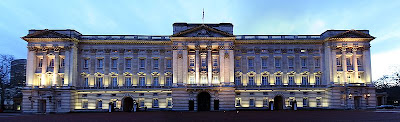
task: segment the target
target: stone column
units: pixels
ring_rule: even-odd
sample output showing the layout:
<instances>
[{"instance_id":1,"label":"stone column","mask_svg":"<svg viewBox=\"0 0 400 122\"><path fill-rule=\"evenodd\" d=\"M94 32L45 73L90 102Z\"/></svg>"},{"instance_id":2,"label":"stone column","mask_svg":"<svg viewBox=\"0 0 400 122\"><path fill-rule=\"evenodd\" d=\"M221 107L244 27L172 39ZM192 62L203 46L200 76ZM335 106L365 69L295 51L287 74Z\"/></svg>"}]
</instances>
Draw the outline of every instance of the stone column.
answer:
<instances>
[{"instance_id":1,"label":"stone column","mask_svg":"<svg viewBox=\"0 0 400 122\"><path fill-rule=\"evenodd\" d=\"M353 57L352 55L353 60L353 64L354 70L353 68L354 72L354 78L353 76L354 81L352 82L357 83L359 83L358 75L358 71L357 56L357 52L356 54L357 50L356 48L352 48Z\"/></svg>"},{"instance_id":2,"label":"stone column","mask_svg":"<svg viewBox=\"0 0 400 122\"><path fill-rule=\"evenodd\" d=\"M110 65L111 59L110 55L111 49L105 49L105 56L103 66L104 64L104 80L103 78L104 85L103 83L104 87L112 87L112 83L110 75Z\"/></svg>"},{"instance_id":3,"label":"stone column","mask_svg":"<svg viewBox=\"0 0 400 122\"><path fill-rule=\"evenodd\" d=\"M334 84L340 84L338 80L337 79L337 75L338 77L337 72L337 65L336 52L336 47L334 47L335 49L332 49L331 54L332 52L331 57L332 59L331 60L332 64L331 62L332 66L332 76L330 77L334 78L331 80L334 81Z\"/></svg>"},{"instance_id":4,"label":"stone column","mask_svg":"<svg viewBox=\"0 0 400 122\"><path fill-rule=\"evenodd\" d=\"M33 86L34 84L34 78L36 77L34 77L37 64L38 63L35 63L37 59L36 56L36 48L32 46L28 46L28 53L26 69L26 86Z\"/></svg>"},{"instance_id":5,"label":"stone column","mask_svg":"<svg viewBox=\"0 0 400 122\"><path fill-rule=\"evenodd\" d=\"M342 56L342 71L343 69L342 75L342 79L344 80L342 80L344 84L347 84L347 77L346 72L347 74L347 69L346 54L346 48L344 47L341 48Z\"/></svg>"},{"instance_id":6,"label":"stone column","mask_svg":"<svg viewBox=\"0 0 400 122\"><path fill-rule=\"evenodd\" d=\"M65 59L64 74L64 80L63 84L62 82L63 86L68 86L68 82L70 79L69 80L70 70L70 63L71 59L70 52L70 47L64 47L65 51ZM89 80L89 86L90 84L90 78ZM93 75L92 73L91 75ZM89 67L90 69L90 66Z\"/></svg>"},{"instance_id":7,"label":"stone column","mask_svg":"<svg viewBox=\"0 0 400 122\"><path fill-rule=\"evenodd\" d=\"M221 68L219 68L220 72L219 71L220 78L219 76L220 80L220 84L224 84L225 79L224 75L225 77L224 73L225 75L225 60L224 55L225 55L224 53L225 51L223 46L219 46L219 59L220 63L219 67Z\"/></svg>"},{"instance_id":8,"label":"stone column","mask_svg":"<svg viewBox=\"0 0 400 122\"><path fill-rule=\"evenodd\" d=\"M211 45L209 45L207 46L208 52L207 57L208 55L208 73L207 71L208 75L208 85L211 86L213 78L212 77L212 73L213 63Z\"/></svg>"},{"instance_id":9,"label":"stone column","mask_svg":"<svg viewBox=\"0 0 400 122\"><path fill-rule=\"evenodd\" d=\"M363 58L364 64L363 62L364 70L364 74L365 72L364 76L365 80L364 83L367 84L371 84L372 79L370 78L372 78L371 73L371 65L370 50L369 51L370 46L368 45L367 44L364 48L363 53Z\"/></svg>"},{"instance_id":10,"label":"stone column","mask_svg":"<svg viewBox=\"0 0 400 122\"><path fill-rule=\"evenodd\" d=\"M42 62L42 71L41 78L42 78L40 82L41 82L40 85L40 86L44 86L42 85L46 86L48 85L47 82L47 77L46 75L48 63L47 65L48 62L46 61L48 60L47 55L48 49L45 49L45 47L43 47L42 52L43 59Z\"/></svg>"},{"instance_id":11,"label":"stone column","mask_svg":"<svg viewBox=\"0 0 400 122\"><path fill-rule=\"evenodd\" d=\"M195 76L195 78L196 82L195 82L198 86L200 83L200 65L201 65L200 61L200 57L199 53L200 47L199 45L196 45L195 54L195 73L196 71Z\"/></svg>"},{"instance_id":12,"label":"stone column","mask_svg":"<svg viewBox=\"0 0 400 122\"><path fill-rule=\"evenodd\" d=\"M234 57L234 53L233 48L232 46L230 51L229 49L229 56L230 54L229 61L230 59L229 65L230 63L229 67L230 67L229 75L230 77L229 76L230 80L229 78L230 85L234 85L234 76L235 78L234 73L234 61L235 63Z\"/></svg>"},{"instance_id":13,"label":"stone column","mask_svg":"<svg viewBox=\"0 0 400 122\"><path fill-rule=\"evenodd\" d=\"M173 73L172 79L173 77L172 81L173 79L173 86L177 86L178 82L178 74L179 76L180 72L178 72L178 59L179 61L178 55L178 51L174 49L173 52L172 63L173 69L172 73ZM174 46L173 48L178 48Z\"/></svg>"},{"instance_id":14,"label":"stone column","mask_svg":"<svg viewBox=\"0 0 400 122\"><path fill-rule=\"evenodd\" d=\"M58 48L57 46L54 50L55 56L54 62L53 81L52 86L57 86L58 84L59 75L58 75L60 63L60 58L59 53L60 53Z\"/></svg>"}]
</instances>

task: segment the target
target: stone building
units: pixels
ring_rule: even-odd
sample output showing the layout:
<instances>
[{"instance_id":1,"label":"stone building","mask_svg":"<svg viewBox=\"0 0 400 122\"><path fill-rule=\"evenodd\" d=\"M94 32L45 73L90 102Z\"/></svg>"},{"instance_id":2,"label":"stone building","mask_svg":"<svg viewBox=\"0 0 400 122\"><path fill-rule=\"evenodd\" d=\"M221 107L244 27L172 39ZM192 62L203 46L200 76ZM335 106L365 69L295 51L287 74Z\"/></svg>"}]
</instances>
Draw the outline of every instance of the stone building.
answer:
<instances>
[{"instance_id":1,"label":"stone building","mask_svg":"<svg viewBox=\"0 0 400 122\"><path fill-rule=\"evenodd\" d=\"M375 37L371 36L368 30L328 30L319 35L234 35L232 23L203 24L173 23L173 35L158 36L138 35L85 35L73 30L29 30L29 34L21 38L28 42L27 77L27 82L23 92L23 112L60 112L83 111L106 111L109 107L109 102L114 103L117 110L124 111L131 111L135 103L140 109L159 110L190 111L208 111L250 109L292 109L295 105L300 109L318 108L325 109L360 109L375 108L376 104L375 89L371 83L370 43Z\"/></svg>"}]
</instances>

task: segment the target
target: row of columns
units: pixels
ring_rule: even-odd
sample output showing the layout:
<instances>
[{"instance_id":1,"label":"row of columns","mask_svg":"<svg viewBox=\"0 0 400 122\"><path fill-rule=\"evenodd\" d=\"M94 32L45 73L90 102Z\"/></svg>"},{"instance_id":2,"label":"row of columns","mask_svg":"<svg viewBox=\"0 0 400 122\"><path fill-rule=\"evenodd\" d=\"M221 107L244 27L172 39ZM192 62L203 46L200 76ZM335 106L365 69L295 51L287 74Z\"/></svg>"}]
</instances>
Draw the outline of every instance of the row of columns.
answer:
<instances>
[{"instance_id":1,"label":"row of columns","mask_svg":"<svg viewBox=\"0 0 400 122\"><path fill-rule=\"evenodd\" d=\"M357 52L358 49L353 47L352 49L351 47L352 52L352 56L353 76L352 80L353 79L352 83L363 83L370 84L371 82L370 78L371 74L369 57L370 53L368 49L364 47L362 52L364 65L363 66L364 73L364 77L362 77L362 81L359 80L359 74ZM344 83L342 84L350 83L350 81L348 81L348 65L346 59L347 61L347 49L346 47L342 47L341 49L340 47L341 55L341 67L343 72L342 72L340 80L342 81L341 84ZM339 80L335 77L337 77L336 55L336 51L334 48L332 51L332 56L334 61L333 68L333 74L335 79L333 79L334 81Z\"/></svg>"}]
</instances>

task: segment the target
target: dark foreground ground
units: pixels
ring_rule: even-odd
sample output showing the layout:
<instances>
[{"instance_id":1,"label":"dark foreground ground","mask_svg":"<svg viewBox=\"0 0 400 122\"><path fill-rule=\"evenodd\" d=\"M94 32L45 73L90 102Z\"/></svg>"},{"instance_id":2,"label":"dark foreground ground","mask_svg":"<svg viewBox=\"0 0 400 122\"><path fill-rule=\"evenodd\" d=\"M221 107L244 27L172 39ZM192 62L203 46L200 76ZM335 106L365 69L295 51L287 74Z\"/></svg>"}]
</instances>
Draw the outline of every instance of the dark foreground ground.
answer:
<instances>
[{"instance_id":1,"label":"dark foreground ground","mask_svg":"<svg viewBox=\"0 0 400 122\"><path fill-rule=\"evenodd\" d=\"M400 122L400 110L389 110L367 111L343 110L314 110L312 111L240 111L237 113L236 111L222 112L148 112L126 113L127 112L104 113L77 113L55 114L34 114L4 113L0 113L0 122L16 121L31 122L29 121L40 122L45 122L49 121L54 122L87 122L110 121L114 122L127 121L143 122L162 121L160 122L171 121L177 122L184 121L202 121L207 122L211 121L226 122L237 121L244 122L267 121L317 121L321 122L332 121L380 121L384 122L391 121L395 121Z\"/></svg>"}]
</instances>

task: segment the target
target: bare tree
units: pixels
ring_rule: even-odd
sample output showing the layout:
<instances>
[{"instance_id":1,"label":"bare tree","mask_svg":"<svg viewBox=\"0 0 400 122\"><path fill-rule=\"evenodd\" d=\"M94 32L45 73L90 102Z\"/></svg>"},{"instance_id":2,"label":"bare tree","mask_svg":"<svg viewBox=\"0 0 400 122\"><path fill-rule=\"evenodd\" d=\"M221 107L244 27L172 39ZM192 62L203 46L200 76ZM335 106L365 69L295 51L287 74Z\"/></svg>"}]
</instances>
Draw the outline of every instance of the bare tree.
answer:
<instances>
[{"instance_id":1,"label":"bare tree","mask_svg":"<svg viewBox=\"0 0 400 122\"><path fill-rule=\"evenodd\" d=\"M4 98L5 94L5 84L8 80L9 82L10 75L9 77L11 68L11 63L14 59L14 56L10 55L8 55L0 54L0 83L2 91L1 92L1 107L0 109L3 110L4 110L5 107L4 106L5 96Z\"/></svg>"}]
</instances>

